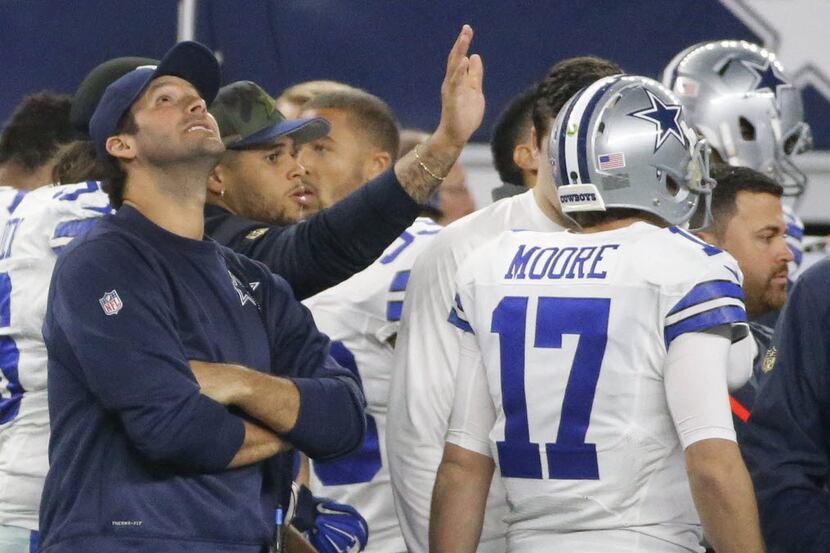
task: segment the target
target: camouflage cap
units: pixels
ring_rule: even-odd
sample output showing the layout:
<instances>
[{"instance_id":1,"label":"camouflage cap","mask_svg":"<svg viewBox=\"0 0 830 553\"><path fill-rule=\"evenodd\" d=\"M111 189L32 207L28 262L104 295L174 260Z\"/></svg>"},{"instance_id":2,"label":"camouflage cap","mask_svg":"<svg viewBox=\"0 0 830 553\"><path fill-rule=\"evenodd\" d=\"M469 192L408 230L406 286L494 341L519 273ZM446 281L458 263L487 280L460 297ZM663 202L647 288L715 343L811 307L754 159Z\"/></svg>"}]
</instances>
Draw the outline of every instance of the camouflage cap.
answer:
<instances>
[{"instance_id":1,"label":"camouflage cap","mask_svg":"<svg viewBox=\"0 0 830 553\"><path fill-rule=\"evenodd\" d=\"M241 149L255 145L268 143L282 136L291 136L298 145L326 136L331 128L329 122L322 118L312 118L289 120L277 109L275 100L260 87L251 81L238 81L221 88L209 110L212 115L216 118L224 144L228 149Z\"/></svg>"}]
</instances>

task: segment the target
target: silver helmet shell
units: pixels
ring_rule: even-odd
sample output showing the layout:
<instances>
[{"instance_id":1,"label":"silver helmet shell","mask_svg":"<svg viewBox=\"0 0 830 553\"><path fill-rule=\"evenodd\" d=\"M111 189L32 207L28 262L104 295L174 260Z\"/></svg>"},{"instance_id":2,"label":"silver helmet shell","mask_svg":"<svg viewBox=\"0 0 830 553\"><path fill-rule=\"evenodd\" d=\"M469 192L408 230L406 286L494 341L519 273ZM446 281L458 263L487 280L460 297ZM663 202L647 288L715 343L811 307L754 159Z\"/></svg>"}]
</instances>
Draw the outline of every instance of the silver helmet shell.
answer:
<instances>
[{"instance_id":1,"label":"silver helmet shell","mask_svg":"<svg viewBox=\"0 0 830 553\"><path fill-rule=\"evenodd\" d=\"M664 70L663 83L677 95L687 109L690 124L702 134L727 164L746 166L768 175L784 186L786 195L799 196L808 184L806 176L793 162L792 157L809 149L812 143L810 128L804 120L804 111L801 93L792 83L774 54L758 45L744 41L724 40L696 44L679 53Z\"/></svg>"},{"instance_id":2,"label":"silver helmet shell","mask_svg":"<svg viewBox=\"0 0 830 553\"><path fill-rule=\"evenodd\" d=\"M660 83L643 76L617 75L601 79L578 93L564 106L555 120L548 146L554 182L559 196L562 212L566 214L581 211L603 211L609 208L629 208L648 212L673 225L685 224L695 212L701 198L705 198L707 215L710 195L715 182L709 177L708 158L708 145L696 135L685 119L684 110L676 96Z\"/></svg>"}]
</instances>

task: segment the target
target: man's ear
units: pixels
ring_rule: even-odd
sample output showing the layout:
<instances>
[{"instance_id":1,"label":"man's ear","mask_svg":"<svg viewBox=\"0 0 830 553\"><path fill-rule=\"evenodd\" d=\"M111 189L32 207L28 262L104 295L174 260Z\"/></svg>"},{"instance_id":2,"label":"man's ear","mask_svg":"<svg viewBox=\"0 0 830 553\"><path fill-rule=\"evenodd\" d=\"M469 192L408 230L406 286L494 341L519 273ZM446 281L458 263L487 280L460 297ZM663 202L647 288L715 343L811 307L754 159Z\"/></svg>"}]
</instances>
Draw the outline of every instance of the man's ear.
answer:
<instances>
[{"instance_id":1,"label":"man's ear","mask_svg":"<svg viewBox=\"0 0 830 553\"><path fill-rule=\"evenodd\" d=\"M136 156L136 150L134 141L130 135L120 134L122 135L115 135L108 138L105 145L108 153L117 159L128 160L133 160Z\"/></svg>"},{"instance_id":2,"label":"man's ear","mask_svg":"<svg viewBox=\"0 0 830 553\"><path fill-rule=\"evenodd\" d=\"M211 171L208 177L208 183L207 188L209 192L214 194L219 197L223 196L226 188L227 175L225 166L220 161Z\"/></svg>"},{"instance_id":3,"label":"man's ear","mask_svg":"<svg viewBox=\"0 0 830 553\"><path fill-rule=\"evenodd\" d=\"M373 179L391 167L392 163L392 157L388 152L382 151L376 151L364 165L363 177L365 182Z\"/></svg>"},{"instance_id":4,"label":"man's ear","mask_svg":"<svg viewBox=\"0 0 830 553\"><path fill-rule=\"evenodd\" d=\"M526 142L515 145L513 152L513 161L522 170L535 173L538 169L539 163L539 153L533 142Z\"/></svg>"}]
</instances>

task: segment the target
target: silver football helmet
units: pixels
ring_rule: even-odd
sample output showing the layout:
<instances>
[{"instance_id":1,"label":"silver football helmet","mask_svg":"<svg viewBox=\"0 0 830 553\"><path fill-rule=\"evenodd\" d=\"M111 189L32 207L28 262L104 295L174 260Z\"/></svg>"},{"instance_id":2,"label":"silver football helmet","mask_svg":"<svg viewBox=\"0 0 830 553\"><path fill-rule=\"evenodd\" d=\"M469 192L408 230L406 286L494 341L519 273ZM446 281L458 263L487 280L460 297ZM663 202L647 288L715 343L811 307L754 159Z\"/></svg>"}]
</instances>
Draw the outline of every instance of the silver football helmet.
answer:
<instances>
[{"instance_id":1,"label":"silver football helmet","mask_svg":"<svg viewBox=\"0 0 830 553\"><path fill-rule=\"evenodd\" d=\"M699 131L727 164L746 166L768 175L784 186L786 196L799 196L806 187L807 177L793 162L792 157L811 148L812 140L809 125L805 122L801 93L792 83L773 53L755 44L743 41L725 40L696 44L679 53L664 70L663 83L677 95L687 109L690 124Z\"/></svg>"},{"instance_id":2,"label":"silver football helmet","mask_svg":"<svg viewBox=\"0 0 830 553\"><path fill-rule=\"evenodd\" d=\"M685 224L695 212L702 197L705 202L706 217L703 226L708 225L711 193L715 183L709 176L709 148L705 140L699 138L686 121L683 108L675 95L657 81L644 77L625 75L617 75L601 79L578 93L563 107L555 121L549 142L549 158L563 213L582 211L603 211L609 208L631 208L654 214L671 225Z\"/></svg>"}]
</instances>

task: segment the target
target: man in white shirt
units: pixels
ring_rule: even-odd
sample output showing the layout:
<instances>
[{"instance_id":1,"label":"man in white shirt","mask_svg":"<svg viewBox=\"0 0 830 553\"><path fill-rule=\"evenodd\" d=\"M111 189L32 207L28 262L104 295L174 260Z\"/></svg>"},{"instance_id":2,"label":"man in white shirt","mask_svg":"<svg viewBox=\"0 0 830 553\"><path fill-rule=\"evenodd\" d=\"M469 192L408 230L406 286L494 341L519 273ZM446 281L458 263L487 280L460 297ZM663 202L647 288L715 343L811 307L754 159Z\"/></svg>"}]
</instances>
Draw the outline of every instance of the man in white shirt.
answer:
<instances>
[{"instance_id":1,"label":"man in white shirt","mask_svg":"<svg viewBox=\"0 0 830 553\"><path fill-rule=\"evenodd\" d=\"M448 320L464 332L447 443L434 488L430 534L430 550L445 553L473 553L484 516L487 487L495 468L501 473L509 504L507 551L514 553L545 551L618 552L702 552L703 531L720 553L764 552L752 485L737 446L729 408L727 380L732 342L748 336L739 266L730 255L677 227L686 223L702 202L708 213L713 180L709 177L708 146L693 133L675 96L652 79L620 75L599 80L573 97L556 118L548 150L561 209L575 222L576 232L507 232L470 254L457 271L455 303Z\"/></svg>"},{"instance_id":2,"label":"man in white shirt","mask_svg":"<svg viewBox=\"0 0 830 553\"><path fill-rule=\"evenodd\" d=\"M411 272L395 353L395 364L390 391L387 436L388 459L397 512L408 551L419 553L427 552L429 505L437 468L440 462L454 395L455 370L458 358L460 331L446 324L447 313L453 305L455 270L472 250L506 230L517 228L551 231L563 230L566 222L557 210L558 202L548 187L537 187L525 193L502 200L459 220L445 228L420 255ZM540 95L534 110L534 129L537 147L544 143L554 116L569 98L580 89L605 76L622 72L619 67L606 60L586 57L566 60L553 66L539 86ZM482 537L480 551L504 552L504 517L506 510L503 487L496 477ZM549 170L540 166L540 180L551 177Z\"/></svg>"}]
</instances>

